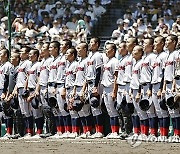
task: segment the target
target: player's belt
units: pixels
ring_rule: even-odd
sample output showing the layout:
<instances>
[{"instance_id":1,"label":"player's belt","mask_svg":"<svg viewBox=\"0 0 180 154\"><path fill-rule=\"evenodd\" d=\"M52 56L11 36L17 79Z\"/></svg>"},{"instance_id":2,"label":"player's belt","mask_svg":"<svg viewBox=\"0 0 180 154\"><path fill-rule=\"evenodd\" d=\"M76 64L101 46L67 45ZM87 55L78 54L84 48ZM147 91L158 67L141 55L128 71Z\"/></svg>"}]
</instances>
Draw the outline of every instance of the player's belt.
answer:
<instances>
[{"instance_id":1,"label":"player's belt","mask_svg":"<svg viewBox=\"0 0 180 154\"><path fill-rule=\"evenodd\" d=\"M53 82L49 82L48 85L48 86L55 87L57 86L57 84Z\"/></svg>"},{"instance_id":2,"label":"player's belt","mask_svg":"<svg viewBox=\"0 0 180 154\"><path fill-rule=\"evenodd\" d=\"M30 92L34 91L36 89L34 88L28 88Z\"/></svg>"},{"instance_id":3,"label":"player's belt","mask_svg":"<svg viewBox=\"0 0 180 154\"><path fill-rule=\"evenodd\" d=\"M147 86L151 83L142 83L144 84L140 84L143 86Z\"/></svg>"},{"instance_id":4,"label":"player's belt","mask_svg":"<svg viewBox=\"0 0 180 154\"><path fill-rule=\"evenodd\" d=\"M86 82L89 84L94 84L93 80L90 80Z\"/></svg>"},{"instance_id":5,"label":"player's belt","mask_svg":"<svg viewBox=\"0 0 180 154\"><path fill-rule=\"evenodd\" d=\"M166 79L166 84L172 84L172 81L167 81Z\"/></svg>"},{"instance_id":6,"label":"player's belt","mask_svg":"<svg viewBox=\"0 0 180 154\"><path fill-rule=\"evenodd\" d=\"M176 76L175 78L176 80L180 80L180 76Z\"/></svg>"}]
</instances>

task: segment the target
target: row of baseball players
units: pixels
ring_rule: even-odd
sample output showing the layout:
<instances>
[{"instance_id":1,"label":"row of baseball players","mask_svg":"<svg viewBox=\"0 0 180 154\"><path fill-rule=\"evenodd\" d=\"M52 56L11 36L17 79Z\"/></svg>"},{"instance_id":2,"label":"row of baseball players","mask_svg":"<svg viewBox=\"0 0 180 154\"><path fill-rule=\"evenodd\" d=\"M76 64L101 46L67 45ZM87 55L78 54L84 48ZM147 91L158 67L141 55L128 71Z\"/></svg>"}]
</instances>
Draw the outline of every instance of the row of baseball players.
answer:
<instances>
[{"instance_id":1,"label":"row of baseball players","mask_svg":"<svg viewBox=\"0 0 180 154\"><path fill-rule=\"evenodd\" d=\"M166 38L159 36L154 39L148 38L144 40L143 46L137 45L137 38L130 38L126 41L119 44L118 50L122 57L119 61L115 56L117 48L115 44L111 43L106 44L104 53L97 52L100 45L100 38L91 38L89 45L83 42L78 44L74 49L70 40L64 40L60 43L56 41L48 43L44 43L42 47L41 54L43 58L41 62L38 61L39 54L38 50L27 47L22 48L20 54L16 53L12 53L11 58L11 64L8 60L8 50L4 49L0 51L0 59L1 63L0 70L0 88L1 100L9 101L12 96L18 96L19 105L26 125L26 133L25 138L30 138L33 134L33 116L37 129L35 137L39 138L43 131L44 117L49 116L52 112L56 127L56 134L51 138L73 138L77 137L86 138L99 138L103 137L103 120L101 107L101 103L97 104L91 97L103 98L110 120L111 132L106 138L119 138L119 114L117 109L118 105L123 111L133 105L132 120L134 131L134 136L141 134L140 139L143 140L148 137L151 138L157 137L158 129L158 124L160 128L160 139L166 140L168 136L169 122L171 117L173 122L174 136L179 141L180 129L179 119L180 115L179 108L169 108L165 110L159 105L165 96L166 100L171 97L179 86L180 79L175 68L177 62L180 56L176 47L178 40L176 35L170 35ZM17 71L16 81L13 90L10 91L8 87L12 87L8 79L11 68ZM7 130L7 134L12 134L12 117L5 115L2 111L6 124ZM150 105L146 111L142 110L139 104L142 99L147 99ZM47 93L49 99L52 95L56 95L57 105L53 106L47 98ZM36 96L40 96L40 102L37 107L33 107L32 102L36 102ZM30 94L27 98L23 98L24 89L28 89ZM95 133L91 136L92 125L95 124ZM79 136L80 122L84 132ZM84 102L86 92L89 100ZM124 103L124 96L126 99L126 103ZM117 99L117 106L114 105ZM164 51L164 45L165 47L167 51ZM83 105L81 106L83 99Z\"/></svg>"}]
</instances>

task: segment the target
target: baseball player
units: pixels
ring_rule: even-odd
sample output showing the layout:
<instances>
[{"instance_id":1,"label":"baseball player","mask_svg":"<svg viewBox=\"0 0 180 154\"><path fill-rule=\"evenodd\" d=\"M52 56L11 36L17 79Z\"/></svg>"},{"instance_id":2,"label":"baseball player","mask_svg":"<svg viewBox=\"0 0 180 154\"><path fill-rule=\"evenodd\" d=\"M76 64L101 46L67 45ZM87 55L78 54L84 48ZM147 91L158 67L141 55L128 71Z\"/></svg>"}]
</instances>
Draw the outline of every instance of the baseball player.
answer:
<instances>
[{"instance_id":1,"label":"baseball player","mask_svg":"<svg viewBox=\"0 0 180 154\"><path fill-rule=\"evenodd\" d=\"M134 46L138 43L136 38L131 37L131 38L128 39L126 43L126 47L128 52L127 58L125 66L125 75L123 81L124 82L126 83L125 87L126 95L127 93L126 98L127 103L130 103L131 102L128 93L129 95L130 85L131 78L132 72L132 68L133 60L132 53ZM124 138L128 137L128 133L129 135L132 131L132 120L131 115L130 115L125 112L124 111L122 115L124 120L125 133L124 131L121 135L122 138Z\"/></svg>"},{"instance_id":2,"label":"baseball player","mask_svg":"<svg viewBox=\"0 0 180 154\"><path fill-rule=\"evenodd\" d=\"M140 83L143 90L143 94L142 99L146 97L150 98L149 99L150 105L150 107L147 112L149 118L150 132L149 141L151 138L155 138L157 136L158 126L158 119L156 115L154 107L154 103L152 103L152 87L151 83L152 79L152 75L153 65L155 60L157 56L153 52L153 44L154 40L151 38L146 38L145 40L144 38L143 48L145 55L143 59L143 61L140 73ZM145 135L144 138L146 138Z\"/></svg>"},{"instance_id":3,"label":"baseball player","mask_svg":"<svg viewBox=\"0 0 180 154\"><path fill-rule=\"evenodd\" d=\"M27 133L24 137L24 138L28 138L32 136L33 132L33 122L32 111L30 109L30 104L26 102L26 100L22 98L23 93L25 90L25 85L27 78L27 74L28 74L27 70L31 67L31 62L30 62L28 57L29 51L32 49L29 47L24 47L21 49L20 56L21 60L19 64L17 77L16 84L16 85L13 91L13 95L14 95L18 96L19 104L21 111L22 115L23 114L26 127L26 133Z\"/></svg>"},{"instance_id":4,"label":"baseball player","mask_svg":"<svg viewBox=\"0 0 180 154\"><path fill-rule=\"evenodd\" d=\"M106 136L106 138L111 138L116 139L114 138L119 138L119 122L118 115L119 115L115 107L115 100L117 93L117 86L114 86L117 79L117 75L116 68L118 64L118 60L115 57L116 49L116 45L112 43L110 43L106 45L106 54L108 58L108 59L107 63L104 64L103 69L103 75L101 84L104 86L103 91L104 102L108 112L110 119L111 133Z\"/></svg>"},{"instance_id":5,"label":"baseball player","mask_svg":"<svg viewBox=\"0 0 180 154\"><path fill-rule=\"evenodd\" d=\"M164 80L164 83L162 95L163 97L165 94L166 100L167 102L169 97L173 96L174 91L173 82L173 81L175 77L175 68L176 60L177 60L179 55L179 51L175 49L177 48L176 47L178 40L177 36L171 34L166 38L165 45L166 49L167 47L168 52L168 56L166 61L165 62ZM174 131L174 135L173 137L175 141L179 140L179 118L180 116L179 109L175 108L172 108L168 107L168 109L171 119L172 117L172 122ZM166 135L163 139L165 141L167 139Z\"/></svg>"},{"instance_id":6,"label":"baseball player","mask_svg":"<svg viewBox=\"0 0 180 154\"><path fill-rule=\"evenodd\" d=\"M52 95L53 96L57 95L56 94L57 83L56 85L57 78L57 74L58 62L61 60L62 56L63 55L59 54L60 48L60 43L58 41L54 41L50 43L49 48L50 54L53 58L53 60L49 67L50 67L48 81L48 97ZM50 138L60 138L60 136L64 133L65 129L64 128L64 124L63 119L60 113L58 106L56 104L56 107L53 107L52 110L55 117L55 120L57 132L54 136L50 136ZM49 103L51 103L50 101Z\"/></svg>"},{"instance_id":7,"label":"baseball player","mask_svg":"<svg viewBox=\"0 0 180 154\"><path fill-rule=\"evenodd\" d=\"M76 78L74 84L74 88L73 92L74 100L75 101L78 103L81 103L81 100L77 99L79 97L83 97L84 90L83 87L85 85L86 79L87 70L87 66L88 56L87 58L88 50L88 44L86 43L79 43L76 48L78 53L79 58L80 57L78 62L78 66L76 70ZM81 110L78 112L83 129L83 133L78 137L80 138L87 138L91 135L92 123L91 115L90 110L90 104L85 102Z\"/></svg>"},{"instance_id":8,"label":"baseball player","mask_svg":"<svg viewBox=\"0 0 180 154\"><path fill-rule=\"evenodd\" d=\"M93 94L97 95L96 94L100 93L99 84L100 82L101 72L103 61L102 55L99 51L98 53L98 49L100 46L100 39L96 37L92 38L91 39L89 45L89 49L91 52L91 54L89 54L87 64L86 85L88 88L89 97L92 93ZM91 105L91 110L94 118L95 126L95 134L92 135L91 138L102 138L103 136L103 126L101 106L100 105L96 108L92 106ZM91 101L90 97L89 100Z\"/></svg>"},{"instance_id":9,"label":"baseball player","mask_svg":"<svg viewBox=\"0 0 180 154\"><path fill-rule=\"evenodd\" d=\"M12 115L7 115L5 110L6 110L4 106L8 102L3 102L6 97L6 94L8 89L9 81L9 77L10 71L12 67L12 64L8 61L9 55L9 51L6 49L1 49L0 52L0 63L1 61L0 68L0 105L1 105L3 109L3 113L1 110L0 114L0 118L1 120L3 115L5 122L5 124L7 129L6 133L3 138L4 139L10 137L10 135L12 135L13 122L13 118Z\"/></svg>"},{"instance_id":10,"label":"baseball player","mask_svg":"<svg viewBox=\"0 0 180 154\"><path fill-rule=\"evenodd\" d=\"M52 64L53 59L54 58L50 57L49 48L50 43L46 42L47 43L44 43L41 50L42 60L40 66L39 78L38 83L40 87L40 97L42 105L44 117L45 117L46 129L46 133L45 135L47 136L55 133L54 130L55 123L53 119L54 117L53 113L52 112L51 107L49 106L46 98L48 90L48 80L50 68L51 62Z\"/></svg>"},{"instance_id":11,"label":"baseball player","mask_svg":"<svg viewBox=\"0 0 180 154\"><path fill-rule=\"evenodd\" d=\"M7 92L5 100L9 103L12 108L13 108L14 112L13 119L14 117L14 134L16 135L12 136L10 137L12 138L17 138L21 136L24 136L24 123L23 119L19 106L19 101L15 102L14 99L15 99L18 97L14 98L14 95L13 97L12 93L16 84L18 70L18 66L20 61L20 57L19 53L13 53L15 52L11 53L11 57L10 59L11 63L13 66L10 71L9 78L8 92ZM14 102L12 105L13 100Z\"/></svg>"},{"instance_id":12,"label":"baseball player","mask_svg":"<svg viewBox=\"0 0 180 154\"><path fill-rule=\"evenodd\" d=\"M155 60L154 63L153 65L152 63L153 68L152 73L152 82L151 80L152 88L152 98L157 116L158 118L160 130L160 135L157 140L161 140L162 136L166 136L167 138L168 134L169 125L170 123L169 114L167 110L163 110L160 106L160 101L163 101L164 98L161 98L161 93L163 88L164 78L164 63L167 58L168 55L166 51L165 53L163 50L165 43L165 38L161 37L163 36L159 36L155 38L154 43L154 53L157 55Z\"/></svg>"},{"instance_id":13,"label":"baseball player","mask_svg":"<svg viewBox=\"0 0 180 154\"><path fill-rule=\"evenodd\" d=\"M36 135L31 138L36 138L36 139L40 138L40 134L42 134L44 122L43 114L42 110L42 106L38 98L37 100L37 97L39 97L39 88L38 81L40 66L40 62L38 62L39 52L37 49L31 49L29 53L29 59L32 63L31 67L28 70L28 74L27 78L26 85L25 85L29 91L29 97L27 99L27 103L29 103L30 105L30 110L32 110L35 121L36 126L37 128ZM33 104L35 104L35 108Z\"/></svg>"},{"instance_id":14,"label":"baseball player","mask_svg":"<svg viewBox=\"0 0 180 154\"><path fill-rule=\"evenodd\" d=\"M75 79L76 79L76 71L78 64L76 60L77 56L77 51L76 49L72 47L67 50L66 55L67 64L65 70L66 75L65 79L66 97L67 107L67 111L68 109L71 117L72 127L72 133L68 135L68 138L74 138L78 137L80 128L80 123L79 125L80 119L77 111L74 110L72 105L73 105L71 101L71 96L73 91Z\"/></svg>"},{"instance_id":15,"label":"baseball player","mask_svg":"<svg viewBox=\"0 0 180 154\"><path fill-rule=\"evenodd\" d=\"M134 116L132 116L133 126L134 130L134 134L131 136L127 138L130 139L137 139L142 140L143 136L147 136L148 134L148 128L147 130L148 122L148 117L146 112L141 110L139 106L139 101L140 99L138 97L139 93L141 93L140 80L140 73L143 60L142 57L144 52L143 51L143 47L138 45L136 45L133 49L133 60L132 72L132 76L130 84L130 87L131 89L129 94L131 98L134 105L135 111L136 111ZM137 116L136 114L137 112Z\"/></svg>"},{"instance_id":16,"label":"baseball player","mask_svg":"<svg viewBox=\"0 0 180 154\"><path fill-rule=\"evenodd\" d=\"M72 130L70 129L72 128L71 123L71 119L70 114L66 111L64 109L64 105L66 102L66 100L65 95L66 97L65 90L65 68L67 64L67 62L65 56L67 50L72 47L72 42L70 40L66 39L62 41L60 45L60 49L61 59L58 61L57 66L57 76L56 80L57 88L56 92L57 100L59 108L64 124L65 130L65 132L62 136L61 134L61 138L67 138L69 134L70 134Z\"/></svg>"}]
</instances>

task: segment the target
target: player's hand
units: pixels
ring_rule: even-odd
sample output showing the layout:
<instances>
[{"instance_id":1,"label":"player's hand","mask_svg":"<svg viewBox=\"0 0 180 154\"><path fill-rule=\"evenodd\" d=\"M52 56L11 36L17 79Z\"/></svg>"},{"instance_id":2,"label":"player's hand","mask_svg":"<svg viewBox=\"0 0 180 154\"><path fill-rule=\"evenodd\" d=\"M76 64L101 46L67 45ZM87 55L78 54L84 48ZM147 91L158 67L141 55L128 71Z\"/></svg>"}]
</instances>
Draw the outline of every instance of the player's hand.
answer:
<instances>
[{"instance_id":1,"label":"player's hand","mask_svg":"<svg viewBox=\"0 0 180 154\"><path fill-rule=\"evenodd\" d=\"M138 102L139 102L139 101L141 97L141 93L137 93L136 98L135 96L135 101Z\"/></svg>"},{"instance_id":2,"label":"player's hand","mask_svg":"<svg viewBox=\"0 0 180 154\"><path fill-rule=\"evenodd\" d=\"M147 95L149 99L152 95L152 91L151 90L147 90L146 95L147 93Z\"/></svg>"},{"instance_id":3,"label":"player's hand","mask_svg":"<svg viewBox=\"0 0 180 154\"><path fill-rule=\"evenodd\" d=\"M157 98L160 99L161 97L162 91L160 90L158 90L157 94Z\"/></svg>"},{"instance_id":4,"label":"player's hand","mask_svg":"<svg viewBox=\"0 0 180 154\"><path fill-rule=\"evenodd\" d=\"M1 96L1 100L4 100L6 97L5 93L2 93Z\"/></svg>"},{"instance_id":5,"label":"player's hand","mask_svg":"<svg viewBox=\"0 0 180 154\"><path fill-rule=\"evenodd\" d=\"M115 101L116 97L117 97L117 93L113 92L112 92L111 96L113 101Z\"/></svg>"},{"instance_id":6,"label":"player's hand","mask_svg":"<svg viewBox=\"0 0 180 154\"><path fill-rule=\"evenodd\" d=\"M35 92L35 96L39 96L40 94L38 90L35 90L34 94Z\"/></svg>"},{"instance_id":7,"label":"player's hand","mask_svg":"<svg viewBox=\"0 0 180 154\"><path fill-rule=\"evenodd\" d=\"M174 93L176 91L175 87L172 87L171 92Z\"/></svg>"},{"instance_id":8,"label":"player's hand","mask_svg":"<svg viewBox=\"0 0 180 154\"><path fill-rule=\"evenodd\" d=\"M65 101L66 97L66 89L64 87L62 91L61 90L61 95L62 99L64 99Z\"/></svg>"},{"instance_id":9,"label":"player's hand","mask_svg":"<svg viewBox=\"0 0 180 154\"><path fill-rule=\"evenodd\" d=\"M164 98L166 93L166 91L164 89L161 93L161 97Z\"/></svg>"},{"instance_id":10,"label":"player's hand","mask_svg":"<svg viewBox=\"0 0 180 154\"><path fill-rule=\"evenodd\" d=\"M55 95L56 93L56 88L52 88L51 91L51 93Z\"/></svg>"},{"instance_id":11,"label":"player's hand","mask_svg":"<svg viewBox=\"0 0 180 154\"><path fill-rule=\"evenodd\" d=\"M92 93L98 93L98 88L96 87L94 87L92 91Z\"/></svg>"},{"instance_id":12,"label":"player's hand","mask_svg":"<svg viewBox=\"0 0 180 154\"><path fill-rule=\"evenodd\" d=\"M17 90L13 90L12 95L14 96L18 96L18 94Z\"/></svg>"}]
</instances>

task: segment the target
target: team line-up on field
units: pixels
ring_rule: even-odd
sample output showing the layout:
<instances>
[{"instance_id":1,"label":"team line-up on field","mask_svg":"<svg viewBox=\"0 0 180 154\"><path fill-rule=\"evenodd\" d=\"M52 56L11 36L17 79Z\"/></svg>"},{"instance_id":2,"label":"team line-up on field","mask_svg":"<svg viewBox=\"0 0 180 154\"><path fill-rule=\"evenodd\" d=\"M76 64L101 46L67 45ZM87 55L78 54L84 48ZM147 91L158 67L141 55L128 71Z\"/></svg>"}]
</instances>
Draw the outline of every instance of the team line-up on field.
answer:
<instances>
[{"instance_id":1,"label":"team line-up on field","mask_svg":"<svg viewBox=\"0 0 180 154\"><path fill-rule=\"evenodd\" d=\"M157 36L154 38L145 38L142 45L138 45L137 39L133 37L128 38L126 42L122 41L118 46L111 42L106 43L104 52L99 52L100 43L100 39L96 37L91 38L89 44L82 42L73 47L71 41L65 38L62 42L55 41L49 42L45 42L40 50L26 46L22 46L20 51L14 50L11 55L9 62L9 51L5 48L0 50L0 85L1 107L0 113L4 120L6 127L6 134L0 139L17 139L64 138L104 138L104 108L108 114L111 131L105 138L110 139L126 139L156 141L165 141L180 142L180 99L179 95L180 91L180 52L176 48L178 41L177 35L170 34L165 38L161 36ZM174 135L168 136L170 120L171 118ZM115 56L117 49L122 58L118 60ZM46 128L43 127L46 123Z\"/></svg>"}]
</instances>

